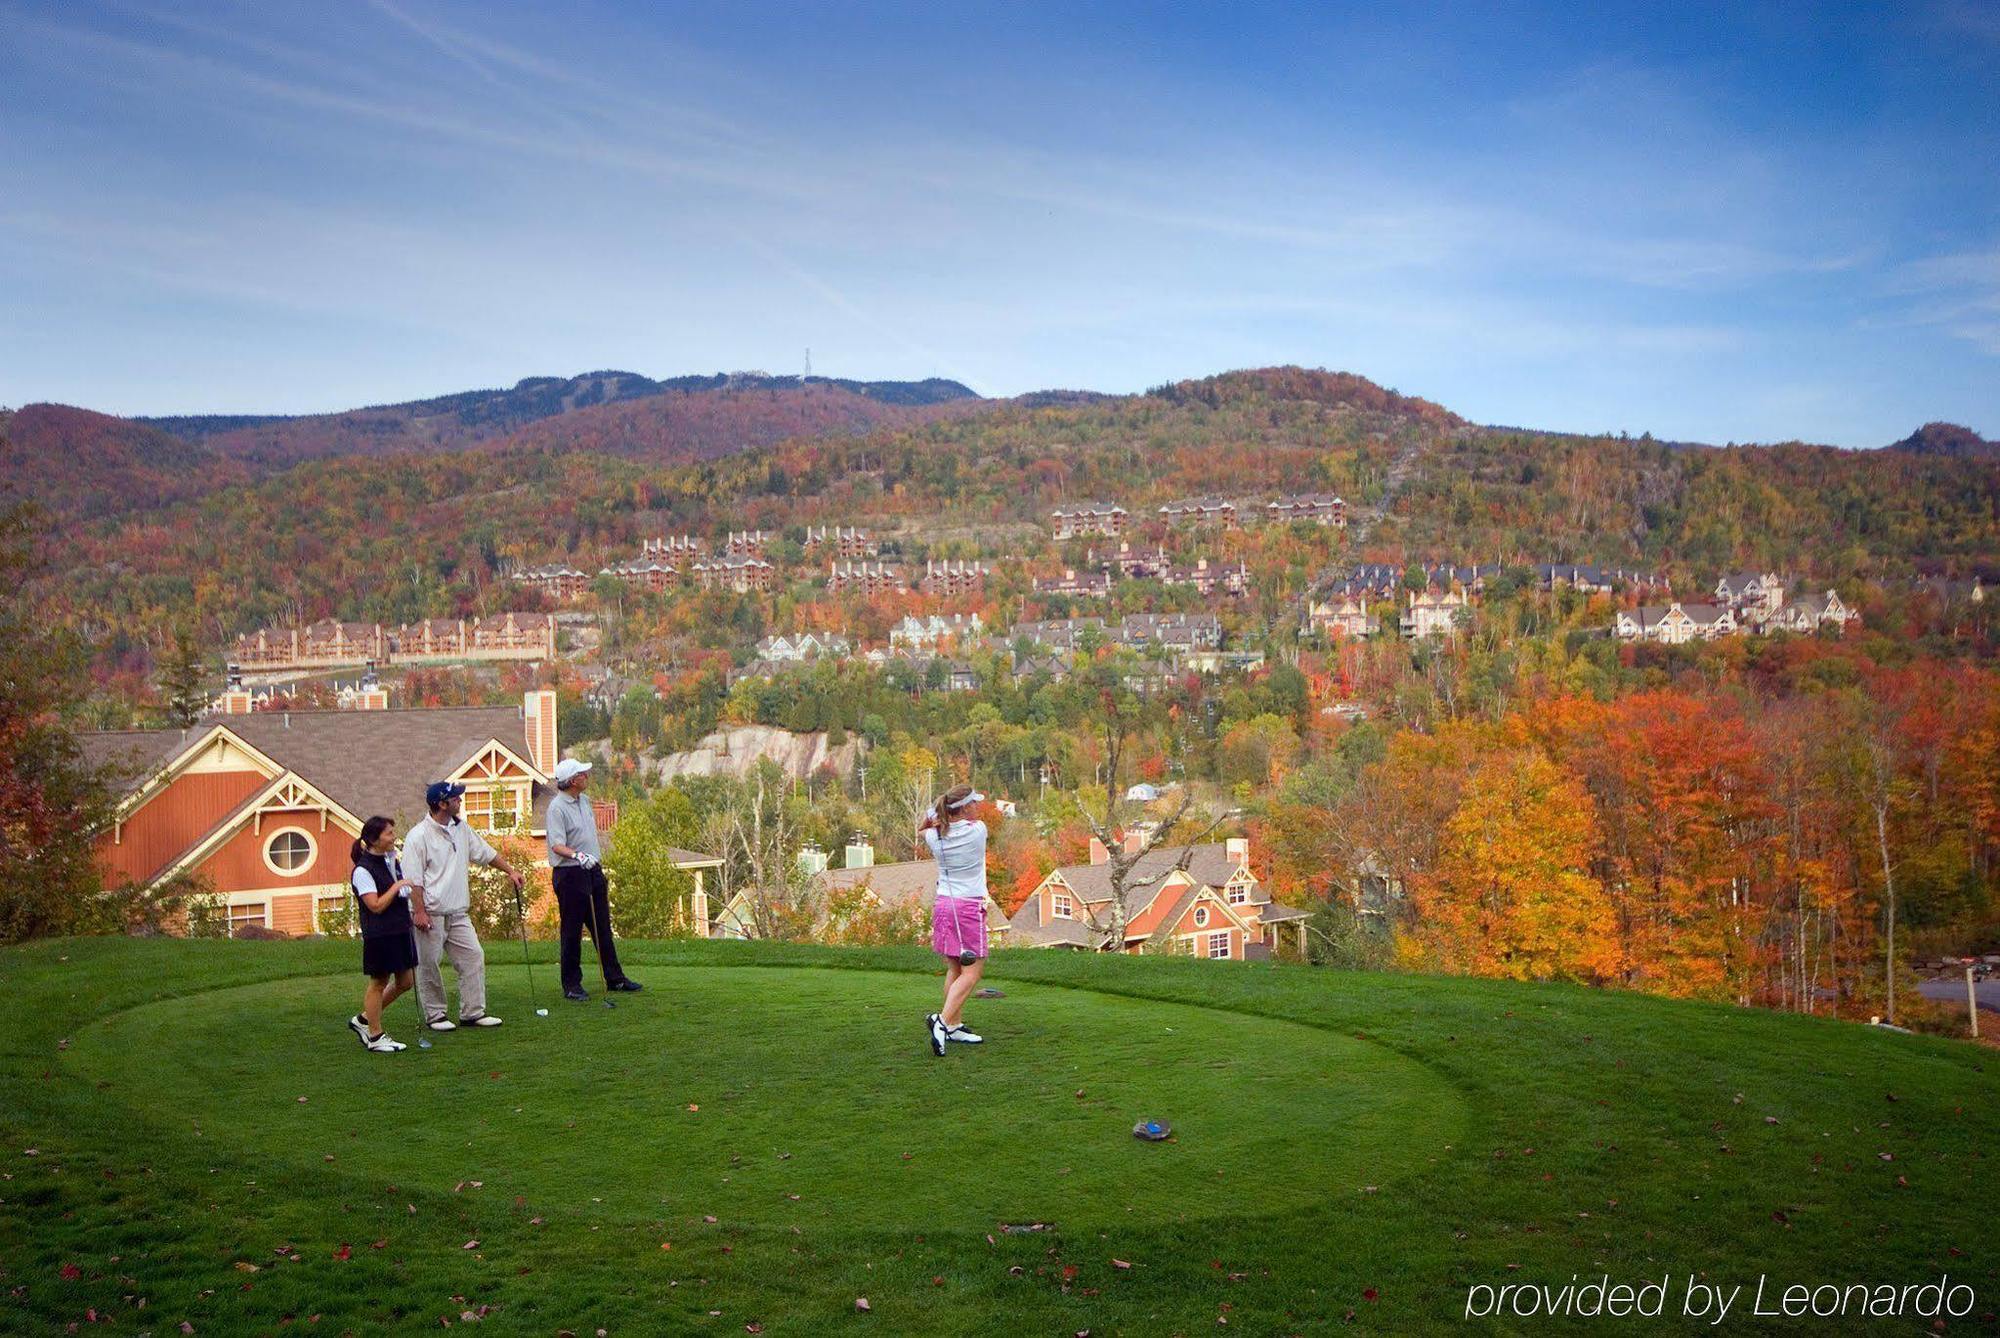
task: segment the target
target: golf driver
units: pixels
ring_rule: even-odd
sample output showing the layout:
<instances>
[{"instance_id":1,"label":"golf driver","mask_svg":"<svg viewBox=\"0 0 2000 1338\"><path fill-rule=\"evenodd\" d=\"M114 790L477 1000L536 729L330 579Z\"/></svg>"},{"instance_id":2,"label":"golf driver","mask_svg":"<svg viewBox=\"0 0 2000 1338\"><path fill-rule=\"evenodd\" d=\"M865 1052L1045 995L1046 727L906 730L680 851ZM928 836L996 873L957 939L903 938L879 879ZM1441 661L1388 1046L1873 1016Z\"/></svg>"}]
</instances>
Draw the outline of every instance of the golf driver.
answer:
<instances>
[{"instance_id":1,"label":"golf driver","mask_svg":"<svg viewBox=\"0 0 2000 1338\"><path fill-rule=\"evenodd\" d=\"M593 891L589 898L592 911L593 928L592 933L593 947L598 960L600 975L604 977L602 952L603 942L603 927L597 907L598 899ZM615 1002L611 999L608 981L603 998L603 1006L608 1009L615 1009Z\"/></svg>"},{"instance_id":2,"label":"golf driver","mask_svg":"<svg viewBox=\"0 0 2000 1338\"><path fill-rule=\"evenodd\" d=\"M524 966L527 970L530 994L535 1015L539 1017L548 1017L548 1009L539 1005L533 982L532 964L528 944L528 930L525 914L525 906L521 888L517 886L514 890L524 956Z\"/></svg>"}]
</instances>

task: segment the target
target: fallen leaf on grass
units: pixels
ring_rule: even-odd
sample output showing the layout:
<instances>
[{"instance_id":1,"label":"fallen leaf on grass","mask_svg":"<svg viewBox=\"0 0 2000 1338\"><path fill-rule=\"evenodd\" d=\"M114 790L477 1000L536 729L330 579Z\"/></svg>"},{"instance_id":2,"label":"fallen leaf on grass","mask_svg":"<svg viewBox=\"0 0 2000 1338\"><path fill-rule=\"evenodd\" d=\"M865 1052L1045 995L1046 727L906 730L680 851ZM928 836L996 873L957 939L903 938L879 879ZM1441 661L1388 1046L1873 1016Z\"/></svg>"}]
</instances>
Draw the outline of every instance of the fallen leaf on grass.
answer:
<instances>
[{"instance_id":1,"label":"fallen leaf on grass","mask_svg":"<svg viewBox=\"0 0 2000 1338\"><path fill-rule=\"evenodd\" d=\"M1133 1266L1130 1262L1123 1260L1114 1258L1110 1261L1114 1267L1121 1270L1128 1270Z\"/></svg>"},{"instance_id":2,"label":"fallen leaf on grass","mask_svg":"<svg viewBox=\"0 0 2000 1338\"><path fill-rule=\"evenodd\" d=\"M66 1263L60 1266L60 1276L67 1281L77 1280L82 1276L80 1267L72 1263Z\"/></svg>"},{"instance_id":3,"label":"fallen leaf on grass","mask_svg":"<svg viewBox=\"0 0 2000 1338\"><path fill-rule=\"evenodd\" d=\"M854 1307L857 1312L866 1313L871 1312L871 1306L867 1297L863 1296L855 1298Z\"/></svg>"},{"instance_id":4,"label":"fallen leaf on grass","mask_svg":"<svg viewBox=\"0 0 2000 1338\"><path fill-rule=\"evenodd\" d=\"M698 1104L694 1103L689 1103L686 1108L690 1112L698 1112L700 1108Z\"/></svg>"},{"instance_id":5,"label":"fallen leaf on grass","mask_svg":"<svg viewBox=\"0 0 2000 1338\"><path fill-rule=\"evenodd\" d=\"M1364 1289L1362 1294L1365 1301L1374 1302L1378 1300L1378 1290L1372 1287Z\"/></svg>"},{"instance_id":6,"label":"fallen leaf on grass","mask_svg":"<svg viewBox=\"0 0 2000 1338\"><path fill-rule=\"evenodd\" d=\"M718 1219L712 1215L705 1215L702 1220L708 1224L712 1224L716 1223Z\"/></svg>"},{"instance_id":7,"label":"fallen leaf on grass","mask_svg":"<svg viewBox=\"0 0 2000 1338\"><path fill-rule=\"evenodd\" d=\"M189 1322L184 1320L178 1326L181 1333L186 1334L193 1334L195 1331L194 1326Z\"/></svg>"},{"instance_id":8,"label":"fallen leaf on grass","mask_svg":"<svg viewBox=\"0 0 2000 1338\"><path fill-rule=\"evenodd\" d=\"M260 1265L246 1261L236 1261L235 1266L236 1270L241 1272L252 1273L260 1271Z\"/></svg>"},{"instance_id":9,"label":"fallen leaf on grass","mask_svg":"<svg viewBox=\"0 0 2000 1338\"><path fill-rule=\"evenodd\" d=\"M538 1226L544 1224L545 1219L538 1216L530 1219L530 1225L534 1225Z\"/></svg>"},{"instance_id":10,"label":"fallen leaf on grass","mask_svg":"<svg viewBox=\"0 0 2000 1338\"><path fill-rule=\"evenodd\" d=\"M465 1250L472 1250L478 1248L480 1242L475 1239L466 1242L461 1248Z\"/></svg>"},{"instance_id":11,"label":"fallen leaf on grass","mask_svg":"<svg viewBox=\"0 0 2000 1338\"><path fill-rule=\"evenodd\" d=\"M332 1255L336 1260L345 1261L351 1259L351 1248L347 1243L343 1242L337 1248Z\"/></svg>"}]
</instances>

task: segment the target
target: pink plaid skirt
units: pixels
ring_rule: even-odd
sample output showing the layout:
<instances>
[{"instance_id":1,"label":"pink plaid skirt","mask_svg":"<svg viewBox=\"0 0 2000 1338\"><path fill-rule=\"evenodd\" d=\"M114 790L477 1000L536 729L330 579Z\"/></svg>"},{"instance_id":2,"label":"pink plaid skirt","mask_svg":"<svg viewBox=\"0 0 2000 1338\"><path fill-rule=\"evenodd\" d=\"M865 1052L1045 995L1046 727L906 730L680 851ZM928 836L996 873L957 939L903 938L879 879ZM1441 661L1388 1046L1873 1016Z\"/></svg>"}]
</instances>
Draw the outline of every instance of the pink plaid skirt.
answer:
<instances>
[{"instance_id":1,"label":"pink plaid skirt","mask_svg":"<svg viewBox=\"0 0 2000 1338\"><path fill-rule=\"evenodd\" d=\"M987 927L983 899L940 897L935 902L933 917L933 948L939 954L953 956L969 951L982 958L987 955Z\"/></svg>"}]
</instances>

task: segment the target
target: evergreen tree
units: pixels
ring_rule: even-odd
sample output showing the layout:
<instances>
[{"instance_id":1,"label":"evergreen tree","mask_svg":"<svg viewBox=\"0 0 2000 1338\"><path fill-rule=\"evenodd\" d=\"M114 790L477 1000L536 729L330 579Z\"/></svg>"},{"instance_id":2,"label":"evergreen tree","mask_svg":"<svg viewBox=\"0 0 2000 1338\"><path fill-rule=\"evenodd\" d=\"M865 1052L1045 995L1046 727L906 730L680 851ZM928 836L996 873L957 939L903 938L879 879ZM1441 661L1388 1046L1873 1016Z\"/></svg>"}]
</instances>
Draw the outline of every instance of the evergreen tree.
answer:
<instances>
[{"instance_id":1,"label":"evergreen tree","mask_svg":"<svg viewBox=\"0 0 2000 1338\"><path fill-rule=\"evenodd\" d=\"M0 600L0 943L102 927L102 883L92 857L92 837L114 810L109 771L86 762L67 716L78 708L88 679L84 655L73 637L56 627L30 599ZM27 505L0 511L0 586L16 593L27 588L44 566L33 540L43 527Z\"/></svg>"},{"instance_id":2,"label":"evergreen tree","mask_svg":"<svg viewBox=\"0 0 2000 1338\"><path fill-rule=\"evenodd\" d=\"M207 668L191 627L184 623L176 627L172 648L160 669L159 688L169 722L176 727L184 729L192 727L207 709L210 701L207 681Z\"/></svg>"}]
</instances>

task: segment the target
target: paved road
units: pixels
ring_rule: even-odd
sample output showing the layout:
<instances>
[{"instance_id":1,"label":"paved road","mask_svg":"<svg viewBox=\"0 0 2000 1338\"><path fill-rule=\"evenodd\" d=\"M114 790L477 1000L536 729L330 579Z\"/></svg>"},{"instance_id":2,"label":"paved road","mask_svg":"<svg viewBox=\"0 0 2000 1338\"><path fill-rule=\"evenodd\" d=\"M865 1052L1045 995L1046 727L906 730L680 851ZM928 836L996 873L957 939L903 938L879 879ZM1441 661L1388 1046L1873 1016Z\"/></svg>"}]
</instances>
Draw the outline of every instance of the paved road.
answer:
<instances>
[{"instance_id":1,"label":"paved road","mask_svg":"<svg viewBox=\"0 0 2000 1338\"><path fill-rule=\"evenodd\" d=\"M1919 992L1926 998L1964 1007L1966 991L1963 975L1954 978L1925 980L1919 983ZM2000 977L1975 982L1974 990L1981 1010L2000 1013Z\"/></svg>"}]
</instances>

